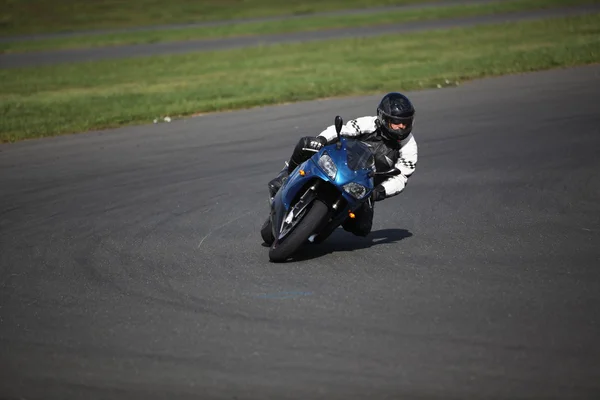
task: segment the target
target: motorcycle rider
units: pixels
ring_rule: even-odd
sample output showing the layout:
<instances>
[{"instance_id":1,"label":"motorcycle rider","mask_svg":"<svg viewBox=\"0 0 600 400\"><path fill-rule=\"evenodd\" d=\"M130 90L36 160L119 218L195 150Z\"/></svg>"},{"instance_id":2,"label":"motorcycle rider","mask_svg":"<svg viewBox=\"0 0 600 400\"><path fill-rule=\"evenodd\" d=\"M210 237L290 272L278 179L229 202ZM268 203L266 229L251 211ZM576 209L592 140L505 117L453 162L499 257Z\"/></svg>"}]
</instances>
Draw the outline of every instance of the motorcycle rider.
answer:
<instances>
[{"instance_id":1,"label":"motorcycle rider","mask_svg":"<svg viewBox=\"0 0 600 400\"><path fill-rule=\"evenodd\" d=\"M380 201L403 192L409 177L414 173L418 157L417 144L412 134L415 112L414 106L406 96L397 92L392 92L385 95L378 104L376 116L365 116L351 120L342 127L341 136L356 138L370 146L374 154L376 170L380 172L395 168L399 170L399 174L394 176L381 178L376 177L372 200ZM331 125L324 130L316 137L312 136L302 137L297 144L289 161L279 175L268 184L271 197L274 197L291 172L323 147L336 141L337 137L335 126ZM371 231L374 212L374 203L370 199L354 212L356 218L346 220L342 226L346 230L358 236L366 236Z\"/></svg>"}]
</instances>

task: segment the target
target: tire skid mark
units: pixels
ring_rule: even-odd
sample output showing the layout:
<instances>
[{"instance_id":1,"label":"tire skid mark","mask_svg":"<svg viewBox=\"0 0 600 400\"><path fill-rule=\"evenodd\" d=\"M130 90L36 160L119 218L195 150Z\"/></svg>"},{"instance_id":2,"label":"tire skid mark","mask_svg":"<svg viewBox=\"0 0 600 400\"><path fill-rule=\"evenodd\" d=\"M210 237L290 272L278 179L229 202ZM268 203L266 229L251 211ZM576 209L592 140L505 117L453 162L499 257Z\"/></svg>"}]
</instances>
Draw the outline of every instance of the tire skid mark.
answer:
<instances>
[{"instance_id":1,"label":"tire skid mark","mask_svg":"<svg viewBox=\"0 0 600 400\"><path fill-rule=\"evenodd\" d=\"M221 225L215 228L210 230L200 241L197 247L197 249L199 249L205 240L211 235L215 232L224 227L240 219L253 212L255 210L249 210L241 215L228 221Z\"/></svg>"}]
</instances>

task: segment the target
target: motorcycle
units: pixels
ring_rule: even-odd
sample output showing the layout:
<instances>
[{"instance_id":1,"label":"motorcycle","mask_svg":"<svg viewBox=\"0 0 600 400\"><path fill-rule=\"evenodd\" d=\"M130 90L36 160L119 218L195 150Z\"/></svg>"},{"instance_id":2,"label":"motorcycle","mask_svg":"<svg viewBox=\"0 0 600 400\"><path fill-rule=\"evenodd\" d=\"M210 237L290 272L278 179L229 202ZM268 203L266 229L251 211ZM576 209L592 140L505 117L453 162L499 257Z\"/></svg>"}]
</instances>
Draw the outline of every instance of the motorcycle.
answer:
<instances>
[{"instance_id":1,"label":"motorcycle","mask_svg":"<svg viewBox=\"0 0 600 400\"><path fill-rule=\"evenodd\" d=\"M283 262L290 258L305 243L320 243L349 218L356 218L354 212L365 202L373 202L372 195L374 187L374 178L397 175L401 172L395 168L389 171L376 172L374 156L368 144L356 139L341 137L340 133L343 123L341 116L336 116L334 122L337 135L337 141L320 149L309 159L297 167L289 176L274 197L269 199L270 205L270 216L261 228L261 236L265 243L270 246L269 257L272 262Z\"/></svg>"}]
</instances>

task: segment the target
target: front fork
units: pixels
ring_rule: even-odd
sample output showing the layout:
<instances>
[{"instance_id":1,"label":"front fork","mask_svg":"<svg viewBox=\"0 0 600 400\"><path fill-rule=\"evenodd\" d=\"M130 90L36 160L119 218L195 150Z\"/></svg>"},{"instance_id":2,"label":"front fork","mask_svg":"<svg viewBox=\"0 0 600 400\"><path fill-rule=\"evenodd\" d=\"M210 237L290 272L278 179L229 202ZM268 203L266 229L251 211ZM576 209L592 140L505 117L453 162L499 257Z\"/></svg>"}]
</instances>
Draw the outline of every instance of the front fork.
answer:
<instances>
[{"instance_id":1,"label":"front fork","mask_svg":"<svg viewBox=\"0 0 600 400\"><path fill-rule=\"evenodd\" d=\"M283 217L280 224L273 224L273 233L277 240L280 240L286 236L304 215L309 204L311 204L317 197L317 190L321 182L320 180L316 180L305 192L289 211ZM278 231L275 230L277 226Z\"/></svg>"}]
</instances>

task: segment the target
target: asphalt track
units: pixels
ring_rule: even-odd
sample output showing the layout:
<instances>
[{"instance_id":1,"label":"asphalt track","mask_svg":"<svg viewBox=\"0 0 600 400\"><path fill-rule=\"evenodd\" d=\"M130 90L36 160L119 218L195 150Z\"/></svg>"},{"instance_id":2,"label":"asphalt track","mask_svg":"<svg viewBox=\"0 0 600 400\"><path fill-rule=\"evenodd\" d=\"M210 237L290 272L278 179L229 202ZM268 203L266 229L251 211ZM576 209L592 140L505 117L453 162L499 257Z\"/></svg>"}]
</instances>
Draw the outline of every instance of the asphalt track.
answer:
<instances>
[{"instance_id":1,"label":"asphalt track","mask_svg":"<svg viewBox=\"0 0 600 400\"><path fill-rule=\"evenodd\" d=\"M0 55L0 68L16 68L67 63L128 58L129 57L144 57L157 55L178 54L199 51L224 50L252 46L269 45L357 37L368 37L386 34L397 34L438 29L446 29L460 27L469 27L484 24L495 24L509 22L527 21L552 17L561 17L587 14L600 12L600 4L588 5L490 15L426 21L420 21L397 24L367 27L358 27L280 34L213 39L106 47L7 54Z\"/></svg>"},{"instance_id":2,"label":"asphalt track","mask_svg":"<svg viewBox=\"0 0 600 400\"><path fill-rule=\"evenodd\" d=\"M339 113L346 119L372 113L379 96L325 100L204 116L160 124L47 139L0 146L0 397L8 399L265 399L492 399L596 399L600 397L600 164L600 90L600 65L483 80L451 88L410 93L419 111L415 134L420 147L420 161L405 193L377 204L374 232L365 240L338 230L326 243L307 247L296 260L285 264L271 264L257 232L267 211L265 182L277 172L300 135L316 133Z\"/></svg>"},{"instance_id":3,"label":"asphalt track","mask_svg":"<svg viewBox=\"0 0 600 400\"><path fill-rule=\"evenodd\" d=\"M442 0L425 3L406 4L393 6L385 6L355 9L345 9L326 12L320 12L303 14L237 19L210 21L204 21L192 23L184 23L163 25L145 26L116 29L94 30L36 34L4 37L0 37L0 43L4 43L33 40L38 40L92 35L105 34L113 34L146 31L158 31L173 30L200 27L224 26L241 23L266 22L289 20L299 20L321 16L340 16L361 14L361 15L391 11L410 10L434 8L450 6L458 6L499 3L506 0Z\"/></svg>"}]
</instances>

